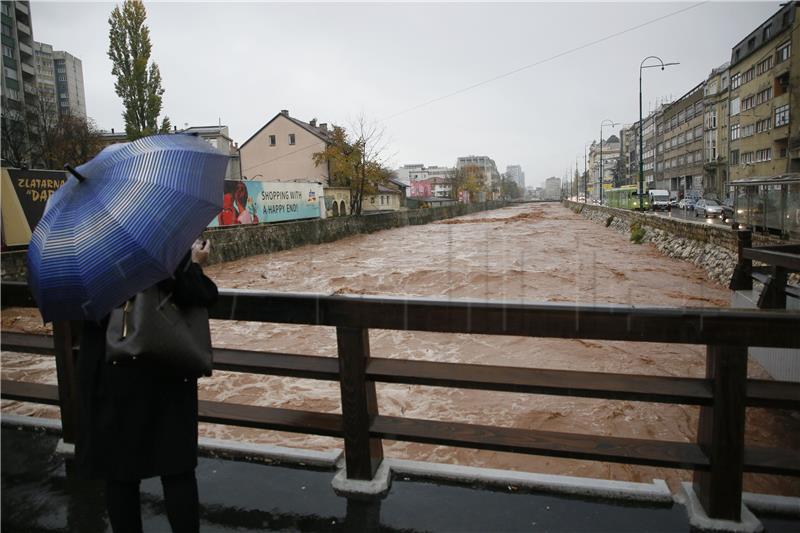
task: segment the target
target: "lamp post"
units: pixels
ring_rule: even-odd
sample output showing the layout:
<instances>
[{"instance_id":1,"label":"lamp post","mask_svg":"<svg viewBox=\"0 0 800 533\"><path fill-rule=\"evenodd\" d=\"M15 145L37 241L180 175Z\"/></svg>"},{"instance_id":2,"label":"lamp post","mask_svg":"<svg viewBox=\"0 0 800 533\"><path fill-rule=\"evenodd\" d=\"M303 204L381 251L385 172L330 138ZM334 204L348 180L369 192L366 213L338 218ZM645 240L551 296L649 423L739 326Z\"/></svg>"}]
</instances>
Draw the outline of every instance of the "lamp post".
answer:
<instances>
[{"instance_id":1,"label":"lamp post","mask_svg":"<svg viewBox=\"0 0 800 533\"><path fill-rule=\"evenodd\" d=\"M639 79L639 209L643 211L644 207L643 197L644 197L643 146L643 128L642 105L642 70L646 68L651 68L660 67L662 71L667 66L678 65L679 62L664 63L658 56L648 56L642 60L640 64ZM649 59L657 60L658 64L644 65Z\"/></svg>"},{"instance_id":2,"label":"lamp post","mask_svg":"<svg viewBox=\"0 0 800 533\"><path fill-rule=\"evenodd\" d=\"M584 174L583 178L584 186L584 203L588 203L588 177L587 152L587 148L593 143L585 144L584 151Z\"/></svg>"},{"instance_id":3,"label":"lamp post","mask_svg":"<svg viewBox=\"0 0 800 533\"><path fill-rule=\"evenodd\" d=\"M600 187L599 196L599 201L600 205L603 205L603 161L603 126L609 126L613 127L619 124L610 120L611 119L606 119L601 122L600 127L600 140L599 171L599 183Z\"/></svg>"}]
</instances>

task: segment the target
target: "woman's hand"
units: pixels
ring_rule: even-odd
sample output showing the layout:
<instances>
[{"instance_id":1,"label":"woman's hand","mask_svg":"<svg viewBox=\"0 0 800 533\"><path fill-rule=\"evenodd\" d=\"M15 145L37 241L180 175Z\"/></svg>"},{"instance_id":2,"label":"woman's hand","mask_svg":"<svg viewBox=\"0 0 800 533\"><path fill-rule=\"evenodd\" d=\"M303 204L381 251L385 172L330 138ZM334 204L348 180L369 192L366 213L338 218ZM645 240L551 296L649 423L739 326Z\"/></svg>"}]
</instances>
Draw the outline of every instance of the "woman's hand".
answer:
<instances>
[{"instance_id":1,"label":"woman's hand","mask_svg":"<svg viewBox=\"0 0 800 533\"><path fill-rule=\"evenodd\" d=\"M191 248L191 258L193 262L198 264L202 266L207 263L210 251L210 240L205 240L197 239L193 244Z\"/></svg>"}]
</instances>

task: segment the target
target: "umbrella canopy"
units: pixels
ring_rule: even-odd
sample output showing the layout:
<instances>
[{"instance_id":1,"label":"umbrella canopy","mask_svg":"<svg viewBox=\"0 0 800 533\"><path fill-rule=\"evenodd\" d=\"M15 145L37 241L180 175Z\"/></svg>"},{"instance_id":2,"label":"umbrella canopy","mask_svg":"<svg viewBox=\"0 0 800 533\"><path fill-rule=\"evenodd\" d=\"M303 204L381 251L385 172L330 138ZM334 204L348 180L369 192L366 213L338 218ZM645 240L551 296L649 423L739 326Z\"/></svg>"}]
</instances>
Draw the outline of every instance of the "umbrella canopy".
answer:
<instances>
[{"instance_id":1,"label":"umbrella canopy","mask_svg":"<svg viewBox=\"0 0 800 533\"><path fill-rule=\"evenodd\" d=\"M51 196L42 217L33 233L28 250L28 272L29 284L44 320L98 320L135 294L172 275L180 261L210 221L222 208L223 188L228 156L197 136L174 134L153 136L107 147L92 160L72 171L74 175Z\"/></svg>"}]
</instances>

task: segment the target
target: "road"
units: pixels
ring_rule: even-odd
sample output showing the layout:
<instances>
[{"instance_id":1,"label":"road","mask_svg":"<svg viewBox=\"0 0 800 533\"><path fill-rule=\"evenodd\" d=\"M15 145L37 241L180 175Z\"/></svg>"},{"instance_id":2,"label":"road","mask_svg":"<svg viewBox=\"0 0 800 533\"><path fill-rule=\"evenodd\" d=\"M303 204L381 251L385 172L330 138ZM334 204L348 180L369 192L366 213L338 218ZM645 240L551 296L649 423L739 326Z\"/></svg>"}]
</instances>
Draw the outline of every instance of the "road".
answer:
<instances>
[{"instance_id":1,"label":"road","mask_svg":"<svg viewBox=\"0 0 800 533\"><path fill-rule=\"evenodd\" d=\"M524 204L425 225L398 228L212 266L206 272L222 287L322 293L407 295L444 298L474 298L494 300L605 303L669 306L727 306L729 291L707 280L704 273L693 264L662 256L653 246L632 244L627 236L587 220L556 203ZM555 431L694 442L698 413L696 407L387 384L378 384L378 400L382 414ZM702 377L705 372L705 348L692 346L383 331L370 331L371 352L375 357L660 375ZM387 441L386 456L539 472L638 481L665 478L675 490L678 482L692 477L685 471L540 457ZM340 413L340 393L336 384L309 380L264 377L218 371L210 378L201 380L200 398L240 403ZM246 349L330 356L336 356L336 338L332 328L214 321L212 328L215 345ZM782 413L766 415L764 410L748 409L748 442L761 445L800 449L800 422ZM203 424L201 436L326 450L343 445L335 439ZM3 368L5 378L55 381L52 360L4 353ZM747 490L800 494L800 481L746 475ZM3 310L3 329L33 330L41 327L35 315L13 310ZM3 402L4 409L22 414L58 416L52 408ZM765 377L763 370L752 362L750 375Z\"/></svg>"},{"instance_id":2,"label":"road","mask_svg":"<svg viewBox=\"0 0 800 533\"><path fill-rule=\"evenodd\" d=\"M695 216L694 210L685 210L674 208L670 211L656 211L655 213L660 216L676 218L715 225L725 225L730 226L731 220L724 220L718 217L708 218L704 218L701 216Z\"/></svg>"}]
</instances>

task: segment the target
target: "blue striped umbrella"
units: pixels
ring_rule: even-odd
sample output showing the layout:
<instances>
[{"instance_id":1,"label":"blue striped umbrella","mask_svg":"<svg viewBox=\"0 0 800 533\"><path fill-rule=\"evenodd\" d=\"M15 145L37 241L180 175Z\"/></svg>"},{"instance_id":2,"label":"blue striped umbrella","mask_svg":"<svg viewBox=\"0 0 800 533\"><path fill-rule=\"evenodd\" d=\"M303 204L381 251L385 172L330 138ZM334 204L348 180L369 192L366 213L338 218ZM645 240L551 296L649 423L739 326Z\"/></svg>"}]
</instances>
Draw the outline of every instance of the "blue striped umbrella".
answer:
<instances>
[{"instance_id":1,"label":"blue striped umbrella","mask_svg":"<svg viewBox=\"0 0 800 533\"><path fill-rule=\"evenodd\" d=\"M192 135L173 134L153 136L107 147L91 161L71 171L73 175L51 197L31 239L28 251L28 280L44 321L83 319L98 320L135 294L172 275L193 242L222 208L224 177L229 157L200 138Z\"/></svg>"}]
</instances>

